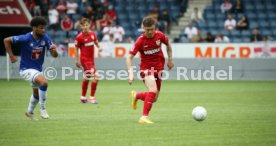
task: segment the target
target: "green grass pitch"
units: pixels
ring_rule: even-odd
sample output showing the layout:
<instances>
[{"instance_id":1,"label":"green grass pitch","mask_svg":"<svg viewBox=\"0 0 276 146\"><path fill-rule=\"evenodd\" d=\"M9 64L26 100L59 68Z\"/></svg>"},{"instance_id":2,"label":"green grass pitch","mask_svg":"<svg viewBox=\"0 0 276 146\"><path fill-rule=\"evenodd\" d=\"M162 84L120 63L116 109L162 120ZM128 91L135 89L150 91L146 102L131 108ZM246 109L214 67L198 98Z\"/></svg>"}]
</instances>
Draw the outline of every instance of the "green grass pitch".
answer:
<instances>
[{"instance_id":1,"label":"green grass pitch","mask_svg":"<svg viewBox=\"0 0 276 146\"><path fill-rule=\"evenodd\" d=\"M49 82L47 104L47 108L51 119L45 120L33 121L27 120L24 116L29 100L32 91L28 83L22 80L12 80L8 82L4 80L0 80L0 146L93 146L112 146L193 146L271 146L276 145L276 81L163 81L160 97L153 107L151 113L151 118L155 123L152 125L141 125L137 123L142 111L142 102L138 102L138 110L131 110L129 92L132 88L138 91L144 91L145 87L141 81L135 81L133 85L129 86L127 81L101 81L98 85L97 97L99 102L99 105L85 104L80 104L79 99L81 88L81 81L68 80L64 81L57 80ZM208 110L208 116L206 120L202 122L198 122L192 119L191 113L193 106L202 105ZM39 117L39 111L37 107L35 114Z\"/></svg>"}]
</instances>

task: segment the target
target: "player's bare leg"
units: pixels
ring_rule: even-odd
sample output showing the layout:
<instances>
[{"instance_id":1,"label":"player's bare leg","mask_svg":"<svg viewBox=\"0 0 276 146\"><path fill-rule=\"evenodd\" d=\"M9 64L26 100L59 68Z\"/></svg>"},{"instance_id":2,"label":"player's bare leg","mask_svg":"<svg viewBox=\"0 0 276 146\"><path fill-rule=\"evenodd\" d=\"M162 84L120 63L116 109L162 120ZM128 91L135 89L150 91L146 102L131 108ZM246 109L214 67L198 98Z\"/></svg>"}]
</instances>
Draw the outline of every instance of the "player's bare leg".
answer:
<instances>
[{"instance_id":1,"label":"player's bare leg","mask_svg":"<svg viewBox=\"0 0 276 146\"><path fill-rule=\"evenodd\" d=\"M41 74L37 75L35 79L34 78L35 84L39 85L38 93L39 97L40 107L41 117L44 119L48 119L49 117L49 116L46 110L46 95L48 84L48 82L46 78Z\"/></svg>"},{"instance_id":2,"label":"player's bare leg","mask_svg":"<svg viewBox=\"0 0 276 146\"><path fill-rule=\"evenodd\" d=\"M145 79L145 84L148 89L147 95L146 96L144 100L143 114L141 118L139 119L139 123L151 124L153 123L148 117L150 111L152 107L152 105L155 101L156 93L158 92L157 87L155 80L155 77L152 75L147 75L146 77L145 75L144 81Z\"/></svg>"}]
</instances>

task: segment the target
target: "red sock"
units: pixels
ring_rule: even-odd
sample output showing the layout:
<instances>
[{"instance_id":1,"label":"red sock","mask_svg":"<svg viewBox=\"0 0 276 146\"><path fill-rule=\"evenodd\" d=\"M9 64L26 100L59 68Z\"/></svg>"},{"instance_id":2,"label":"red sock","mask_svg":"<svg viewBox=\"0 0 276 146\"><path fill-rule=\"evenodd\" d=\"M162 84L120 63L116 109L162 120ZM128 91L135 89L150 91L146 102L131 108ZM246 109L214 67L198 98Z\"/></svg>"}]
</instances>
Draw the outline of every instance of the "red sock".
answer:
<instances>
[{"instance_id":1,"label":"red sock","mask_svg":"<svg viewBox=\"0 0 276 146\"><path fill-rule=\"evenodd\" d=\"M90 81L84 80L82 83L82 96L84 96L85 98L87 90L89 82Z\"/></svg>"},{"instance_id":2,"label":"red sock","mask_svg":"<svg viewBox=\"0 0 276 146\"><path fill-rule=\"evenodd\" d=\"M136 99L140 99L140 100L144 101L148 93L149 92L139 92L141 93L136 93Z\"/></svg>"},{"instance_id":3,"label":"red sock","mask_svg":"<svg viewBox=\"0 0 276 146\"><path fill-rule=\"evenodd\" d=\"M154 92L148 92L146 97L144 101L143 114L143 116L148 116L149 113L152 107L152 105L155 100L156 93Z\"/></svg>"},{"instance_id":4,"label":"red sock","mask_svg":"<svg viewBox=\"0 0 276 146\"><path fill-rule=\"evenodd\" d=\"M92 82L91 85L91 91L90 96L93 96L94 97L97 87L97 82Z\"/></svg>"}]
</instances>

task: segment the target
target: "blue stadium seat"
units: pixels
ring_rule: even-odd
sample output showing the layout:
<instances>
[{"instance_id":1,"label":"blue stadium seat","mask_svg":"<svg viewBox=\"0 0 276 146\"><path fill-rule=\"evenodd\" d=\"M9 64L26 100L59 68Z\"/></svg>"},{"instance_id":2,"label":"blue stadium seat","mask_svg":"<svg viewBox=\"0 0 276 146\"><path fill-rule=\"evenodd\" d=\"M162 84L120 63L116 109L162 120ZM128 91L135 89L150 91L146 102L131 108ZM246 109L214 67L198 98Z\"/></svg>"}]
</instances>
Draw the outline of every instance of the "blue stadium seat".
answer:
<instances>
[{"instance_id":1,"label":"blue stadium seat","mask_svg":"<svg viewBox=\"0 0 276 146\"><path fill-rule=\"evenodd\" d=\"M226 18L225 14L219 13L216 14L216 19L220 21L222 21L226 20Z\"/></svg>"},{"instance_id":2,"label":"blue stadium seat","mask_svg":"<svg viewBox=\"0 0 276 146\"><path fill-rule=\"evenodd\" d=\"M241 36L244 37L250 37L251 33L249 30L244 30L241 32Z\"/></svg>"},{"instance_id":3,"label":"blue stadium seat","mask_svg":"<svg viewBox=\"0 0 276 146\"><path fill-rule=\"evenodd\" d=\"M244 37L243 36L242 41L246 43L250 42L250 38L248 37Z\"/></svg>"},{"instance_id":4,"label":"blue stadium seat","mask_svg":"<svg viewBox=\"0 0 276 146\"><path fill-rule=\"evenodd\" d=\"M78 31L71 30L73 31L69 31L69 37L74 39L78 33Z\"/></svg>"},{"instance_id":5,"label":"blue stadium seat","mask_svg":"<svg viewBox=\"0 0 276 146\"><path fill-rule=\"evenodd\" d=\"M228 31L223 30L222 32L221 30L221 34L225 35L223 36L228 36L229 37L230 36L230 32Z\"/></svg>"},{"instance_id":6,"label":"blue stadium seat","mask_svg":"<svg viewBox=\"0 0 276 146\"><path fill-rule=\"evenodd\" d=\"M276 20L272 20L271 19L270 24L271 29L275 30L276 28Z\"/></svg>"},{"instance_id":7,"label":"blue stadium seat","mask_svg":"<svg viewBox=\"0 0 276 146\"><path fill-rule=\"evenodd\" d=\"M249 3L248 2L245 6L245 10L248 11L254 11L255 10L255 6Z\"/></svg>"},{"instance_id":8,"label":"blue stadium seat","mask_svg":"<svg viewBox=\"0 0 276 146\"><path fill-rule=\"evenodd\" d=\"M216 17L215 14L211 13L207 13L206 15L206 19L204 20L211 21L215 21Z\"/></svg>"},{"instance_id":9,"label":"blue stadium seat","mask_svg":"<svg viewBox=\"0 0 276 146\"><path fill-rule=\"evenodd\" d=\"M242 41L242 39L234 37L232 40L232 42L237 43L241 43Z\"/></svg>"},{"instance_id":10,"label":"blue stadium seat","mask_svg":"<svg viewBox=\"0 0 276 146\"><path fill-rule=\"evenodd\" d=\"M198 23L198 28L201 29L207 29L208 27L206 23L204 22L200 22L202 23Z\"/></svg>"},{"instance_id":11,"label":"blue stadium seat","mask_svg":"<svg viewBox=\"0 0 276 146\"><path fill-rule=\"evenodd\" d=\"M259 24L260 28L262 29L266 29L270 28L270 26L268 22L264 21L260 21Z\"/></svg>"},{"instance_id":12,"label":"blue stadium seat","mask_svg":"<svg viewBox=\"0 0 276 146\"><path fill-rule=\"evenodd\" d=\"M124 22L127 18L128 20L128 16L126 14L122 13L121 13L117 15L118 19L122 22Z\"/></svg>"},{"instance_id":13,"label":"blue stadium seat","mask_svg":"<svg viewBox=\"0 0 276 146\"><path fill-rule=\"evenodd\" d=\"M264 21L264 19L267 19L267 15L264 13L262 13L258 12L257 16L259 20L257 21Z\"/></svg>"},{"instance_id":14,"label":"blue stadium seat","mask_svg":"<svg viewBox=\"0 0 276 146\"><path fill-rule=\"evenodd\" d=\"M218 25L217 24L215 21L209 21L208 23L208 27L211 29L216 29Z\"/></svg>"},{"instance_id":15,"label":"blue stadium seat","mask_svg":"<svg viewBox=\"0 0 276 146\"><path fill-rule=\"evenodd\" d=\"M269 30L262 30L261 33L263 36L270 36L274 34Z\"/></svg>"},{"instance_id":16,"label":"blue stadium seat","mask_svg":"<svg viewBox=\"0 0 276 146\"><path fill-rule=\"evenodd\" d=\"M268 13L268 19L273 20L275 20L276 18L276 13Z\"/></svg>"},{"instance_id":17,"label":"blue stadium seat","mask_svg":"<svg viewBox=\"0 0 276 146\"><path fill-rule=\"evenodd\" d=\"M272 31L272 34L275 38L276 36L276 29L275 29Z\"/></svg>"},{"instance_id":18,"label":"blue stadium seat","mask_svg":"<svg viewBox=\"0 0 276 146\"><path fill-rule=\"evenodd\" d=\"M259 4L254 7L256 7L256 11L261 12L259 11L264 11L265 10L265 6L261 4Z\"/></svg>"},{"instance_id":19,"label":"blue stadium seat","mask_svg":"<svg viewBox=\"0 0 276 146\"><path fill-rule=\"evenodd\" d=\"M247 13L247 18L251 21L256 21L257 19L256 14L254 13Z\"/></svg>"},{"instance_id":20,"label":"blue stadium seat","mask_svg":"<svg viewBox=\"0 0 276 146\"><path fill-rule=\"evenodd\" d=\"M235 31L231 31L230 34L231 37L240 37L241 35L240 31L234 30Z\"/></svg>"},{"instance_id":21,"label":"blue stadium seat","mask_svg":"<svg viewBox=\"0 0 276 146\"><path fill-rule=\"evenodd\" d=\"M258 24L257 22L251 22L249 26L250 29L253 29L260 26Z\"/></svg>"}]
</instances>

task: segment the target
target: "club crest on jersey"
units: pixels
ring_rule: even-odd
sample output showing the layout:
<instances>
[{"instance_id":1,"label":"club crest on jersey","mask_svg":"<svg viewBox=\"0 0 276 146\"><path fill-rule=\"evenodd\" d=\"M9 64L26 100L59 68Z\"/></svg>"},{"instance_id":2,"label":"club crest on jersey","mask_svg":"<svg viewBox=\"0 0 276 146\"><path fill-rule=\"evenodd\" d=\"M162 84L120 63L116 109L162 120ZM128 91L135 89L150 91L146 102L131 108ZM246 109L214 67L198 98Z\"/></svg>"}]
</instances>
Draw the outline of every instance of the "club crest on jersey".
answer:
<instances>
[{"instance_id":1,"label":"club crest on jersey","mask_svg":"<svg viewBox=\"0 0 276 146\"><path fill-rule=\"evenodd\" d=\"M30 43L30 47L34 47L34 44L32 43Z\"/></svg>"},{"instance_id":2,"label":"club crest on jersey","mask_svg":"<svg viewBox=\"0 0 276 146\"><path fill-rule=\"evenodd\" d=\"M94 36L93 35L91 36L92 40L94 40Z\"/></svg>"},{"instance_id":3,"label":"club crest on jersey","mask_svg":"<svg viewBox=\"0 0 276 146\"><path fill-rule=\"evenodd\" d=\"M159 47L160 46L160 42L161 43L159 39L156 41L156 43Z\"/></svg>"},{"instance_id":4,"label":"club crest on jersey","mask_svg":"<svg viewBox=\"0 0 276 146\"><path fill-rule=\"evenodd\" d=\"M44 41L42 41L41 44L41 46L45 46L46 42Z\"/></svg>"}]
</instances>

